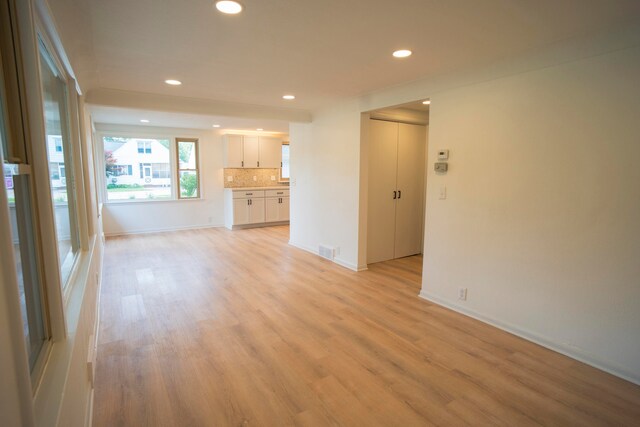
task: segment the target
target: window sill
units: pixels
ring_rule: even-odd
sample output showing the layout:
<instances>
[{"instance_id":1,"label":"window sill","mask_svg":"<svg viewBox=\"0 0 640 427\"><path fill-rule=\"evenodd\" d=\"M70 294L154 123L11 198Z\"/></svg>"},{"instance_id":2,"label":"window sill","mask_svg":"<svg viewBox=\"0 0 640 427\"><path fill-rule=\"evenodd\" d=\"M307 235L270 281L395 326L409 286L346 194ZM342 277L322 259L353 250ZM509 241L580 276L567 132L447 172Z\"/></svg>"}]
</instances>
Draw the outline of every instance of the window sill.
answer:
<instances>
[{"instance_id":1,"label":"window sill","mask_svg":"<svg viewBox=\"0 0 640 427\"><path fill-rule=\"evenodd\" d=\"M154 199L146 200L122 200L104 201L104 205L108 206L109 205L116 205L139 204L144 204L167 203L173 202L194 201L203 201L203 198L198 198L180 199L173 199L153 200Z\"/></svg>"}]
</instances>

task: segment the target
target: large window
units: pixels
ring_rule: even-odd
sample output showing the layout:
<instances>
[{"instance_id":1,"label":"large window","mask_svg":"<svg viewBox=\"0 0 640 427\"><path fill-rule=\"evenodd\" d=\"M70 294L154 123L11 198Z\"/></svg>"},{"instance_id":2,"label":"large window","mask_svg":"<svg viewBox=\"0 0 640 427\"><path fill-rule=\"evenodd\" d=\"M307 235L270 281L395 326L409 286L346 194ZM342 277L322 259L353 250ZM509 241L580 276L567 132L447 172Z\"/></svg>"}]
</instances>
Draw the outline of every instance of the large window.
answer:
<instances>
[{"instance_id":1,"label":"large window","mask_svg":"<svg viewBox=\"0 0 640 427\"><path fill-rule=\"evenodd\" d=\"M2 254L3 268L9 268L15 271L21 317L21 328L24 338L33 383L37 381L39 372L44 365L47 345L50 337L43 280L40 273L41 258L38 248L38 230L35 224L36 215L34 206L32 170L25 157L26 147L24 135L15 129L21 128L23 119L20 113L19 101L15 95L10 98L6 95L4 75L13 73L16 68L2 61L6 52L0 45L0 162L3 174L3 187L0 192L6 199L9 212L9 235L1 238L8 238L11 243L12 250ZM1 19L3 25L7 22Z\"/></svg>"},{"instance_id":2,"label":"large window","mask_svg":"<svg viewBox=\"0 0 640 427\"><path fill-rule=\"evenodd\" d=\"M107 200L112 201L160 200L172 198L171 156L169 139L141 138L113 136L103 136L105 175Z\"/></svg>"},{"instance_id":3,"label":"large window","mask_svg":"<svg viewBox=\"0 0 640 427\"><path fill-rule=\"evenodd\" d=\"M179 198L199 198L199 183L198 160L198 139L176 139L177 146L178 160L179 193Z\"/></svg>"},{"instance_id":4,"label":"large window","mask_svg":"<svg viewBox=\"0 0 640 427\"><path fill-rule=\"evenodd\" d=\"M72 152L70 140L69 125L69 117L67 99L67 85L53 58L41 41L40 48L40 69L44 111L46 140L44 142L48 156L51 193L53 204L62 283L65 287L72 269L79 247L79 234L75 193Z\"/></svg>"}]
</instances>

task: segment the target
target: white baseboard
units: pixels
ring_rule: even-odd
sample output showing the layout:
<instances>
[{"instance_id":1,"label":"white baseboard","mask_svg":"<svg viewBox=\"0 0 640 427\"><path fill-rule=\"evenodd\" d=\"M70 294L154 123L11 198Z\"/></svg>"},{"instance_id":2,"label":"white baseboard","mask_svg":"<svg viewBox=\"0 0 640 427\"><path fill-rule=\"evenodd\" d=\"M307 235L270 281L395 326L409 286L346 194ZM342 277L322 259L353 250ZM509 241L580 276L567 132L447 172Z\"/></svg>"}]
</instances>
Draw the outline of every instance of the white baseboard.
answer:
<instances>
[{"instance_id":1,"label":"white baseboard","mask_svg":"<svg viewBox=\"0 0 640 427\"><path fill-rule=\"evenodd\" d=\"M353 271L363 271L358 269L358 266L352 263L342 260L338 258L334 258L332 261L336 264L340 265L342 267L349 269ZM305 245L298 244L290 240L288 245L290 245L308 252L320 257L316 249L309 247Z\"/></svg>"},{"instance_id":2,"label":"white baseboard","mask_svg":"<svg viewBox=\"0 0 640 427\"><path fill-rule=\"evenodd\" d=\"M208 224L204 225L199 225L179 227L172 227L152 229L140 230L132 230L113 232L106 232L103 234L107 237L123 236L128 235L149 234L162 232L166 232L188 230L198 229L217 228L221 228L225 226L222 224Z\"/></svg>"},{"instance_id":3,"label":"white baseboard","mask_svg":"<svg viewBox=\"0 0 640 427\"><path fill-rule=\"evenodd\" d=\"M585 352L578 348L564 344L555 342L547 338L509 323L498 320L462 306L453 303L440 297L425 291L421 290L419 297L431 302L495 327L564 355L636 384L640 385L640 377L636 374L632 373L621 367L603 361Z\"/></svg>"}]
</instances>

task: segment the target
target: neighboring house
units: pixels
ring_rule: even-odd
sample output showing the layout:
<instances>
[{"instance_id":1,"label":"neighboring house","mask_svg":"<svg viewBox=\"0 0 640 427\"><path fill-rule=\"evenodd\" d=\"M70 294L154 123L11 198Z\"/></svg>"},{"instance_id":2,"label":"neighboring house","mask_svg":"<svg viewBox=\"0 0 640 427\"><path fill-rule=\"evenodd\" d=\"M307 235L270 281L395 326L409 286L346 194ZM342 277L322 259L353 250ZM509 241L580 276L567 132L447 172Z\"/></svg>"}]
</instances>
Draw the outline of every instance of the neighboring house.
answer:
<instances>
[{"instance_id":1,"label":"neighboring house","mask_svg":"<svg viewBox=\"0 0 640 427\"><path fill-rule=\"evenodd\" d=\"M107 172L107 184L151 186L171 186L170 155L169 148L156 139L140 139L132 138L122 142L104 140L105 152L111 151L116 164Z\"/></svg>"},{"instance_id":2,"label":"neighboring house","mask_svg":"<svg viewBox=\"0 0 640 427\"><path fill-rule=\"evenodd\" d=\"M62 136L58 135L48 135L47 138L48 150L50 162L49 163L49 171L51 180L51 184L54 189L66 186L66 174L64 162L64 158Z\"/></svg>"}]
</instances>

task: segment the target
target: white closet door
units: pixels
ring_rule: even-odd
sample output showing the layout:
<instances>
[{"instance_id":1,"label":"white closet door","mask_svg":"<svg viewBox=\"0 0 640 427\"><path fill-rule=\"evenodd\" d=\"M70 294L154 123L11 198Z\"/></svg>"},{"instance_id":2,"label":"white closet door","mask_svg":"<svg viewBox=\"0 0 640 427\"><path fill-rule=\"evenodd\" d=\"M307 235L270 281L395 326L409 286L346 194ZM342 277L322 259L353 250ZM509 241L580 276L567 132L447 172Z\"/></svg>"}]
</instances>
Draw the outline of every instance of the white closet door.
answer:
<instances>
[{"instance_id":1,"label":"white closet door","mask_svg":"<svg viewBox=\"0 0 640 427\"><path fill-rule=\"evenodd\" d=\"M368 215L367 248L367 263L373 263L394 258L395 220L395 207L396 199L393 198L396 187L398 123L374 120L370 120L369 162Z\"/></svg>"},{"instance_id":2,"label":"white closet door","mask_svg":"<svg viewBox=\"0 0 640 427\"><path fill-rule=\"evenodd\" d=\"M425 126L405 124L400 123L399 127L397 167L397 188L400 194L396 202L395 245L394 258L398 258L421 253L422 249L424 186L426 131Z\"/></svg>"},{"instance_id":3,"label":"white closet door","mask_svg":"<svg viewBox=\"0 0 640 427\"><path fill-rule=\"evenodd\" d=\"M257 168L259 159L259 136L243 136L244 142L243 146L244 154L244 168Z\"/></svg>"}]
</instances>

